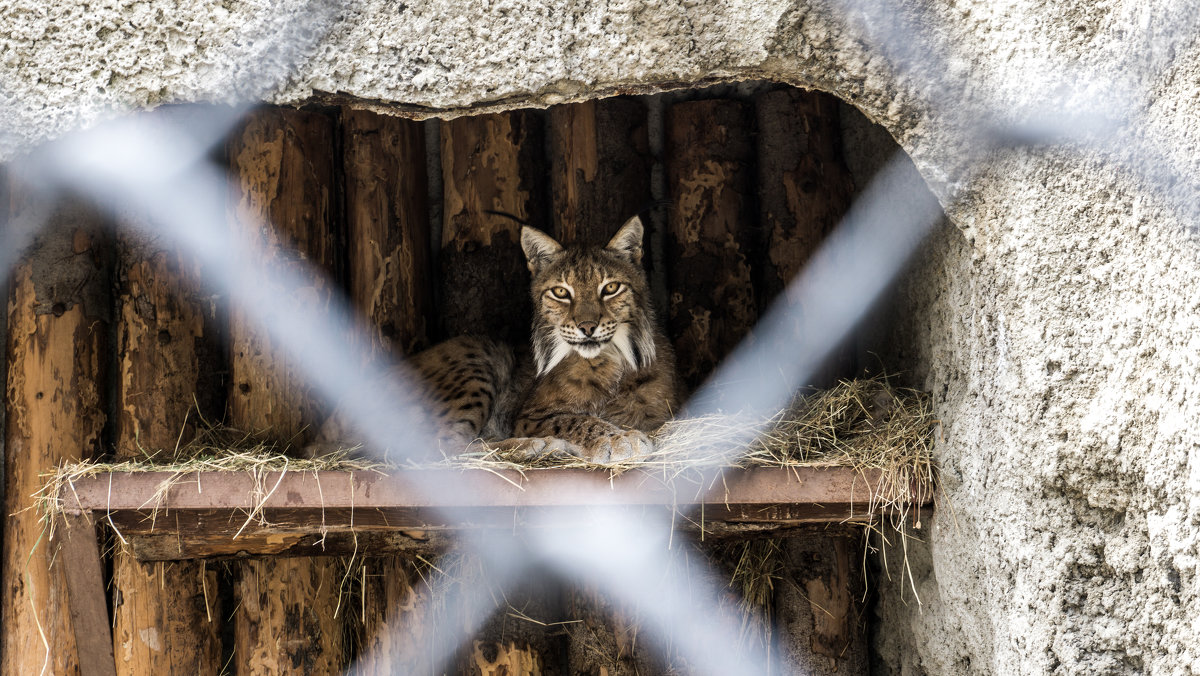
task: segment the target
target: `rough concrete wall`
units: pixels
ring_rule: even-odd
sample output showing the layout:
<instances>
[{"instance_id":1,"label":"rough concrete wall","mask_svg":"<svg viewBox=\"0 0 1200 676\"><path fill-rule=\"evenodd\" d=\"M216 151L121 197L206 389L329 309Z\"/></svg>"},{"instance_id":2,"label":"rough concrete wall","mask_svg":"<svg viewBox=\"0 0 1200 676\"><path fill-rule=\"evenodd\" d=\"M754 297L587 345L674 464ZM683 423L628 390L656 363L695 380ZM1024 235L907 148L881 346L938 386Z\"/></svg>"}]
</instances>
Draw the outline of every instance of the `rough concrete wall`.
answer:
<instances>
[{"instance_id":1,"label":"rough concrete wall","mask_svg":"<svg viewBox=\"0 0 1200 676\"><path fill-rule=\"evenodd\" d=\"M944 471L942 508L911 557L923 609L902 603L899 583L881 587L877 666L898 673L1200 673L1200 430L1200 248L1195 237L1195 187L1200 177L1200 53L1186 5L1173 17L1171 0L1117 0L1109 3L909 2L896 15L801 0L642 3L369 1L344 10L325 2L317 19L290 24L303 4L297 0L251 3L98 3L13 0L0 26L0 82L4 87L0 155L7 157L115 110L174 101L258 98L288 102L326 91L396 104L418 114L458 114L474 109L547 104L600 92L662 88L709 79L772 78L832 91L884 126L910 156L954 224L938 230L894 301L897 341L917 381L932 392L946 435L937 452ZM980 157L970 127L999 109L999 120L1022 120L1051 92L1054 112L1080 110L1087 98L1125 106L1132 118L1102 135L1117 142L1104 152L1008 149ZM880 47L879 37L898 25L915 29L898 46ZM292 62L300 65L279 86L266 86L252 74L282 72ZM300 35L300 49L280 52L269 43L276 35ZM931 68L908 68L909 54L941 59ZM1167 169L1147 163L1147 154L1167 160Z\"/></svg>"},{"instance_id":2,"label":"rough concrete wall","mask_svg":"<svg viewBox=\"0 0 1200 676\"><path fill-rule=\"evenodd\" d=\"M930 673L960 673L967 667L982 673L1200 673L1200 600L1197 596L1197 548L1200 507L1200 439L1196 432L1200 313L1197 249L1174 216L1113 171L1094 164L1046 164L1016 153L998 160L976 195L974 225L940 230L900 294L897 342L908 346L917 382L933 392L946 437L938 450L946 502L926 533L930 545L918 554L917 590L925 604L924 611L897 603L904 581L887 588L881 614L885 624L904 628L910 640L894 639L881 627L877 647L893 667L918 666Z\"/></svg>"}]
</instances>

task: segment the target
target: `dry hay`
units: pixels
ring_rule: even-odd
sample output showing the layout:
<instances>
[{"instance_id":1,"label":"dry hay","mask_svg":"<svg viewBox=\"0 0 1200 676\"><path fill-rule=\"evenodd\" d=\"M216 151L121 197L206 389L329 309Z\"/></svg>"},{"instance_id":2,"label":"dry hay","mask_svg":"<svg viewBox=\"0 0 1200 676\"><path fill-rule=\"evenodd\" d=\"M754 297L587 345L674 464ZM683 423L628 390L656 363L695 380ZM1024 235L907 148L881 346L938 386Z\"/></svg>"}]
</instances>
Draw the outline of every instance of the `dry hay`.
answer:
<instances>
[{"instance_id":1,"label":"dry hay","mask_svg":"<svg viewBox=\"0 0 1200 676\"><path fill-rule=\"evenodd\" d=\"M355 455L357 448L340 449L326 455L308 459L291 456L292 446L287 442L273 442L265 433L251 433L218 424L211 424L201 419L193 439L171 450L150 450L139 447L140 457L111 462L83 461L63 465L44 475L47 481L35 496L35 505L42 514L43 527L49 536L53 536L56 518L62 511L62 495L81 479L112 473L139 472L159 472L172 474L159 485L155 497L147 507L153 507L178 482L197 472L207 471L244 472L255 478L256 505L265 501L271 490L265 479L269 473L333 471L383 471L388 465Z\"/></svg>"},{"instance_id":2,"label":"dry hay","mask_svg":"<svg viewBox=\"0 0 1200 676\"><path fill-rule=\"evenodd\" d=\"M700 470L735 467L847 467L859 470L878 470L881 480L871 509L889 512L897 525L909 515L910 506L929 502L937 474L931 456L937 423L926 393L894 386L883 376L841 381L828 390L797 395L786 408L769 417L753 417L738 413L713 415L669 421L653 434L654 452L627 461L599 466L576 458L547 455L534 460L522 459L519 452L494 447L479 441L465 453L444 460L440 466L497 470L559 467L604 468L616 474L634 468L646 471L659 470L674 478Z\"/></svg>"},{"instance_id":3,"label":"dry hay","mask_svg":"<svg viewBox=\"0 0 1200 676\"><path fill-rule=\"evenodd\" d=\"M902 521L912 504L923 504L929 501L935 477L932 455L933 435L937 425L926 395L916 391L893 387L884 377L841 381L831 389L796 397L787 408L768 418L754 418L741 414L724 414L669 421L654 434L655 450L647 455L615 464L597 465L576 458L546 457L530 460L480 441L463 453L427 466L496 471L556 467L604 469L615 474L635 468L645 471L660 471L672 478L696 471L724 467L849 467L859 470L879 470L882 482L875 492L885 501L872 506L889 512L895 520ZM142 457L118 462L86 461L62 466L50 475L37 500L46 517L59 513L61 493L83 478L114 472L170 472L175 480L164 481L160 494L188 475L201 471L240 471L256 476L264 499L271 487L261 484L268 473L343 470L387 471L397 466L365 457L357 447L337 450L311 459L297 458L290 444L273 442L264 433L250 433L200 420L193 440L170 451L140 449Z\"/></svg>"}]
</instances>

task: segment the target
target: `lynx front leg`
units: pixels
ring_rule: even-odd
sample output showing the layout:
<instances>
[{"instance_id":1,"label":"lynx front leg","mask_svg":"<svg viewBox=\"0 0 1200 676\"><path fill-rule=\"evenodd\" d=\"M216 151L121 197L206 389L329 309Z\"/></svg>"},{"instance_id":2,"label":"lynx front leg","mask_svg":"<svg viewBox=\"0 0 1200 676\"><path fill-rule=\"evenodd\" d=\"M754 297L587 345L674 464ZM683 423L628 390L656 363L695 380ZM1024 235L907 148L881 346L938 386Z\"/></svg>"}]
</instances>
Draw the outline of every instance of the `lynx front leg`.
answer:
<instances>
[{"instance_id":1,"label":"lynx front leg","mask_svg":"<svg viewBox=\"0 0 1200 676\"><path fill-rule=\"evenodd\" d=\"M653 449L653 444L647 435L637 430L625 430L594 416L562 413L543 416L528 416L517 421L515 432L518 437L562 439L570 444L573 454L587 461L602 464L610 464L648 455Z\"/></svg>"}]
</instances>

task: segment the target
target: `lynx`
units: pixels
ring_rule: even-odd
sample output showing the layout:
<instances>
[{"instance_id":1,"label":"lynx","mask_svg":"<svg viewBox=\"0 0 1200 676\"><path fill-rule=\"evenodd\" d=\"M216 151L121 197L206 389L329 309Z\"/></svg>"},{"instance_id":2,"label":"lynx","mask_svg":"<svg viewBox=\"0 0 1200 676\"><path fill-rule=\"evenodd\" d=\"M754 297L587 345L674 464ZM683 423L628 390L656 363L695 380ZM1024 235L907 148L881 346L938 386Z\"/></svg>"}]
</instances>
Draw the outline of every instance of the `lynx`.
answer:
<instances>
[{"instance_id":1,"label":"lynx","mask_svg":"<svg viewBox=\"0 0 1200 676\"><path fill-rule=\"evenodd\" d=\"M511 348L489 339L469 336L448 340L415 356L411 364L427 384L426 405L437 418L443 448L459 449L479 437L520 456L568 455L603 464L646 454L653 448L647 434L669 419L677 406L678 390L672 347L656 325L646 275L641 267L643 224L637 216L625 223L605 247L565 247L538 229L526 226L521 231L521 242L532 277L530 288L534 312L529 358L518 359ZM321 432L322 441L345 440L338 415Z\"/></svg>"}]
</instances>

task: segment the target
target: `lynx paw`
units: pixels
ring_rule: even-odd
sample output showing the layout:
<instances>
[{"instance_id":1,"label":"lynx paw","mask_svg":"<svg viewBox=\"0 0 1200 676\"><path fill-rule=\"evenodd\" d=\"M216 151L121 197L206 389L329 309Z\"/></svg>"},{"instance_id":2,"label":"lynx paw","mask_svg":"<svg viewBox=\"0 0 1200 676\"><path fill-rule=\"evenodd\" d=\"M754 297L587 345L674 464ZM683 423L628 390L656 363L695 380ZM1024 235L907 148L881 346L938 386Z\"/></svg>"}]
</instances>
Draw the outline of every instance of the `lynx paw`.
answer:
<instances>
[{"instance_id":1,"label":"lynx paw","mask_svg":"<svg viewBox=\"0 0 1200 676\"><path fill-rule=\"evenodd\" d=\"M582 456L589 461L599 464L613 464L645 457L654 451L653 441L644 433L637 430L629 430L598 440L590 449L590 454Z\"/></svg>"},{"instance_id":2,"label":"lynx paw","mask_svg":"<svg viewBox=\"0 0 1200 676\"><path fill-rule=\"evenodd\" d=\"M550 459L560 460L571 459L583 456L582 449L568 441L554 437L518 437L505 440L492 445L508 459L518 462L529 462Z\"/></svg>"}]
</instances>

